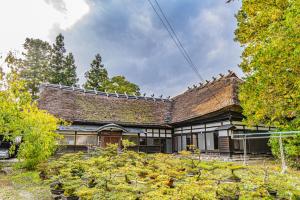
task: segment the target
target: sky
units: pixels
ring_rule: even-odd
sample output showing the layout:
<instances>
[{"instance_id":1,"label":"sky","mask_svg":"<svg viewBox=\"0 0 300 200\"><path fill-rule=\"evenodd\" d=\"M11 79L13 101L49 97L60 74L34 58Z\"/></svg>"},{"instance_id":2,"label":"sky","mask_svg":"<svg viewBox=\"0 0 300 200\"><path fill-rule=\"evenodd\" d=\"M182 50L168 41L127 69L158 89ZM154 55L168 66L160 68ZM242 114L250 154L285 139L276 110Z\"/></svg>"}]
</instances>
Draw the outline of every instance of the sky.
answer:
<instances>
[{"instance_id":1,"label":"sky","mask_svg":"<svg viewBox=\"0 0 300 200\"><path fill-rule=\"evenodd\" d=\"M65 38L65 44L67 51L74 54L77 67L77 72L81 84L84 83L84 74L89 68L90 63L98 52L102 56L103 64L107 69L110 76L123 75L130 81L139 85L142 93L169 96L174 96L183 92L190 86L197 84L201 81L189 66L155 14L147 0L0 0L0 56L4 57L9 50L20 52L26 37L35 38L53 42L57 34L62 33ZM211 80L213 76L217 77L220 72L226 74L228 70L232 70L242 77L242 73L238 66L242 49L238 43L234 41L234 31L236 27L236 20L234 15L241 6L241 2L237 1L227 4L222 0L157 0L169 20L182 43L192 59L201 75L204 79Z\"/></svg>"}]
</instances>

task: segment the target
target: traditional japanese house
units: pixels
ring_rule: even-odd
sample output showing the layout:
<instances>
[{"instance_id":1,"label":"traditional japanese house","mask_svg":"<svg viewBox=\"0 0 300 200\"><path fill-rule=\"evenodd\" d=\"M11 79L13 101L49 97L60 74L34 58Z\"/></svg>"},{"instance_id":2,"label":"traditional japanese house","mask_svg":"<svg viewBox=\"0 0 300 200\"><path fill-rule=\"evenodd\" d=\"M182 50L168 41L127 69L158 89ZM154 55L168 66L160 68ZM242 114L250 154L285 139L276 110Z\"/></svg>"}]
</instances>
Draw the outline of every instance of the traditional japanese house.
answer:
<instances>
[{"instance_id":1,"label":"traditional japanese house","mask_svg":"<svg viewBox=\"0 0 300 200\"><path fill-rule=\"evenodd\" d=\"M107 93L94 90L85 90L79 88L59 85L45 84L41 85L40 97L38 101L39 107L58 117L71 122L71 126L61 126L58 131L64 138L60 145L65 146L65 150L86 150L87 148L95 146L106 147L108 143L116 143L121 144L121 139L127 139L136 143L136 151L150 152L162 152L167 153L178 152L182 150L189 150L190 144L198 148L207 153L220 153L225 154L242 153L244 146L240 140L232 140L233 134L255 131L267 131L270 129L264 126L248 127L242 124L243 114L237 96L238 86L242 81L231 71L227 76L221 75L219 79L213 78L212 82L207 82L194 87L175 97L166 99L160 98L113 93ZM264 153L269 152L266 139L258 139L247 142L247 153Z\"/></svg>"}]
</instances>

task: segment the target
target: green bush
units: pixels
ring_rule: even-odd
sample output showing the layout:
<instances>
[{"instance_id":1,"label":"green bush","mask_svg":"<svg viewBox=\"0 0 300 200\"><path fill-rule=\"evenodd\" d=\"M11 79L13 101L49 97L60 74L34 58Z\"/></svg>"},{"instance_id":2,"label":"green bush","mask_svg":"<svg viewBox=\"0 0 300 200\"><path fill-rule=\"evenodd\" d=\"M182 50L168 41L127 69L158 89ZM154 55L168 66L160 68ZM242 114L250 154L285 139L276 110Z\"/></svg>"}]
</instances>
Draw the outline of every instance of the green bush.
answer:
<instances>
[{"instance_id":1,"label":"green bush","mask_svg":"<svg viewBox=\"0 0 300 200\"><path fill-rule=\"evenodd\" d=\"M62 187L66 196L77 196L83 199L138 199L142 200L159 199L226 199L296 199L300 191L300 178L299 173L293 174L281 174L279 166L266 168L259 166L252 167L250 166L245 167L229 162L193 160L190 155L183 153L179 156L164 154L147 154L130 151L117 152L117 146L113 145L106 149L101 149L97 155L89 157L81 153L65 155L44 165L41 168L48 178L47 182L53 182L58 181L62 183Z\"/></svg>"}]
</instances>

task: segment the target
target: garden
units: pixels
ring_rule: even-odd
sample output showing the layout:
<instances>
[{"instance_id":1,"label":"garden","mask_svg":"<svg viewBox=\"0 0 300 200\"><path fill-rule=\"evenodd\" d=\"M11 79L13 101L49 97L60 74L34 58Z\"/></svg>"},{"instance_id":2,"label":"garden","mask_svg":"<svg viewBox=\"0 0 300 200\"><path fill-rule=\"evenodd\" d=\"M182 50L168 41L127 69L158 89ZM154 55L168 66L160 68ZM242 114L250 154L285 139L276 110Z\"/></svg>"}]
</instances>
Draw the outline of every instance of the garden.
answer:
<instances>
[{"instance_id":1,"label":"garden","mask_svg":"<svg viewBox=\"0 0 300 200\"><path fill-rule=\"evenodd\" d=\"M65 154L51 159L49 161L39 164L36 170L32 171L25 171L20 169L16 169L9 174L1 176L0 181L3 185L6 176L7 186L2 188L0 192L2 197L8 195L6 199L25 199L30 196L33 199L95 199L139 199L143 200L152 199L246 199L300 199L300 171L289 170L284 174L281 173L280 164L268 163L269 162L246 166L237 163L218 161L205 161L196 155L192 156L190 152L184 151L178 155L168 154L146 154L126 150L126 148L121 151L114 144L105 149L99 149L88 154L82 152Z\"/></svg>"}]
</instances>

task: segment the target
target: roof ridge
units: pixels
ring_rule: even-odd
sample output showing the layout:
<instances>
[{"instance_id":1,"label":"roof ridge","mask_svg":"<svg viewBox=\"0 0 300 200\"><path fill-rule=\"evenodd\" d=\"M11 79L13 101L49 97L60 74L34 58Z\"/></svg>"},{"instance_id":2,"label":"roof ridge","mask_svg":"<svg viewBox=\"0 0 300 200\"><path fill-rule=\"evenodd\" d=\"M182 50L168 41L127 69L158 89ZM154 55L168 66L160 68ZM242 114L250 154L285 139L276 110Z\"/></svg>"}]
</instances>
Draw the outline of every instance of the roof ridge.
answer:
<instances>
[{"instance_id":1,"label":"roof ridge","mask_svg":"<svg viewBox=\"0 0 300 200\"><path fill-rule=\"evenodd\" d=\"M99 95L110 97L122 98L129 99L140 99L144 100L163 101L167 101L171 102L173 100L168 97L169 98L162 98L162 94L159 98L154 97L154 93L151 97L147 96L134 95L130 95L126 93L120 93L114 92L116 93L110 93L106 91L99 91L95 89L93 90L86 89L75 86L69 86L58 84L42 83L40 86L41 90L44 87L48 87L71 91L75 91L85 93Z\"/></svg>"},{"instance_id":2,"label":"roof ridge","mask_svg":"<svg viewBox=\"0 0 300 200\"><path fill-rule=\"evenodd\" d=\"M228 74L226 75L225 75L221 73L219 73L219 78L214 77L213 75L212 80L213 81L205 80L207 82L203 83L201 82L200 81L199 86L198 86L194 84L193 87L188 87L188 89L182 93L175 96L171 98L173 100L182 95L188 92L194 91L196 89L202 89L206 87L210 86L215 83L221 80L224 80L230 78L235 77L239 79L240 79L236 74L236 73L230 70L228 70Z\"/></svg>"}]
</instances>

